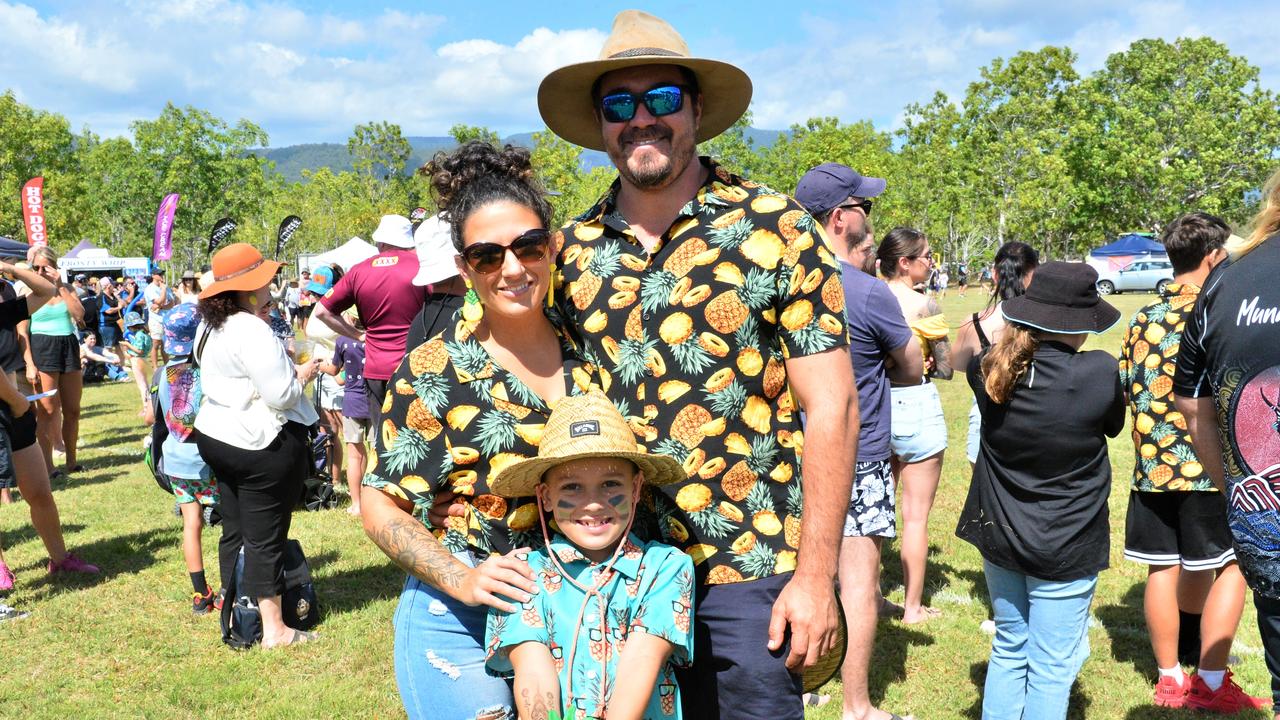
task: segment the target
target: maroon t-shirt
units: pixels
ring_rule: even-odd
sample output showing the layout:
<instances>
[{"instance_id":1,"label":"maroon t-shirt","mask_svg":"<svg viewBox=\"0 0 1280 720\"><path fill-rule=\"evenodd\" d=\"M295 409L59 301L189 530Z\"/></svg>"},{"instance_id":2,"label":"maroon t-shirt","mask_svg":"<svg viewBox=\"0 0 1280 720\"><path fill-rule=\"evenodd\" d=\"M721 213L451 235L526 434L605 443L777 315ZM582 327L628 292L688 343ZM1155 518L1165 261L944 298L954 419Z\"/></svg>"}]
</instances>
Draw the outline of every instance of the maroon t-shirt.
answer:
<instances>
[{"instance_id":1,"label":"maroon t-shirt","mask_svg":"<svg viewBox=\"0 0 1280 720\"><path fill-rule=\"evenodd\" d=\"M408 249L389 249L354 266L320 301L332 313L342 313L354 304L366 329L366 352L365 377L380 380L389 380L404 354L408 329L423 305L428 293L428 288L413 285L412 281L420 268L416 251Z\"/></svg>"}]
</instances>

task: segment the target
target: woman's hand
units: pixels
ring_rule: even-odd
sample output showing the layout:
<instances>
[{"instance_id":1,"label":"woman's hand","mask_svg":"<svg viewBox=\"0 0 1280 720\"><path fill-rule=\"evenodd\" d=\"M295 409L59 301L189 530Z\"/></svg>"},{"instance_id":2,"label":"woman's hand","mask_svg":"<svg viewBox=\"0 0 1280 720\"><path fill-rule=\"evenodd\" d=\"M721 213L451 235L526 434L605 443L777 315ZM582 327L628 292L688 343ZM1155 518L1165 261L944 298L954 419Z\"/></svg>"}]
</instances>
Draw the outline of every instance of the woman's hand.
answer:
<instances>
[{"instance_id":1,"label":"woman's hand","mask_svg":"<svg viewBox=\"0 0 1280 720\"><path fill-rule=\"evenodd\" d=\"M504 556L493 555L466 574L460 589L460 599L469 606L485 605L507 612L514 612L519 608L500 597L509 598L521 603L527 602L537 590L532 571L523 557L529 552L530 548L518 548Z\"/></svg>"},{"instance_id":2,"label":"woman's hand","mask_svg":"<svg viewBox=\"0 0 1280 720\"><path fill-rule=\"evenodd\" d=\"M321 361L317 358L312 358L306 363L294 365L299 382L305 385L311 381L318 372Z\"/></svg>"},{"instance_id":3,"label":"woman's hand","mask_svg":"<svg viewBox=\"0 0 1280 720\"><path fill-rule=\"evenodd\" d=\"M38 371L32 362L28 362L25 371L25 376L28 382L37 393L41 391L39 385L39 378Z\"/></svg>"}]
</instances>

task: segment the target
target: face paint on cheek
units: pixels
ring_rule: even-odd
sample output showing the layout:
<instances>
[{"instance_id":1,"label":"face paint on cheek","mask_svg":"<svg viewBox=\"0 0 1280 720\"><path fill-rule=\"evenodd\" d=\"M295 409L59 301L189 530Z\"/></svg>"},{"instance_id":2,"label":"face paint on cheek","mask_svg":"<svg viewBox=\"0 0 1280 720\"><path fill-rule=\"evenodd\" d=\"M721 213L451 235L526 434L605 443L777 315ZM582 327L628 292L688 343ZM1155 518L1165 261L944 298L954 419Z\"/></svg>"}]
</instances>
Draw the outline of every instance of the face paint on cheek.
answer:
<instances>
[{"instance_id":1,"label":"face paint on cheek","mask_svg":"<svg viewBox=\"0 0 1280 720\"><path fill-rule=\"evenodd\" d=\"M574 503L568 501L563 499L557 500L557 508L564 511L572 511L576 507Z\"/></svg>"},{"instance_id":2,"label":"face paint on cheek","mask_svg":"<svg viewBox=\"0 0 1280 720\"><path fill-rule=\"evenodd\" d=\"M608 498L607 502L612 506L620 513L625 513L629 512L631 504L628 496L624 494L618 494Z\"/></svg>"}]
</instances>

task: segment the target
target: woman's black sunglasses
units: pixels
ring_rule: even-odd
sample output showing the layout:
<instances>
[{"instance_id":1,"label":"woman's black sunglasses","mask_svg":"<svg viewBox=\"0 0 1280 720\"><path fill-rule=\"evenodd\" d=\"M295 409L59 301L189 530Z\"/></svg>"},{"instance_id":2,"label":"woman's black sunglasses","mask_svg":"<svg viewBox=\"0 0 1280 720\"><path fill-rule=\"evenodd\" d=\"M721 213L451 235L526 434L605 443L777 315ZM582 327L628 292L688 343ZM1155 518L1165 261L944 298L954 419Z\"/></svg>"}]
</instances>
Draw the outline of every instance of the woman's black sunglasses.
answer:
<instances>
[{"instance_id":1,"label":"woman's black sunglasses","mask_svg":"<svg viewBox=\"0 0 1280 720\"><path fill-rule=\"evenodd\" d=\"M686 90L683 86L672 84L655 87L643 93L617 92L611 93L601 98L600 107L602 115L606 121L614 123L627 122L633 118L640 103L644 104L650 114L655 117L670 115L681 109Z\"/></svg>"},{"instance_id":2,"label":"woman's black sunglasses","mask_svg":"<svg viewBox=\"0 0 1280 720\"><path fill-rule=\"evenodd\" d=\"M485 242L477 243L467 247L460 253L470 268L481 274L488 274L502 267L508 249L523 265L531 265L543 260L546 256L551 233L545 229L538 228L526 231L508 245Z\"/></svg>"}]
</instances>

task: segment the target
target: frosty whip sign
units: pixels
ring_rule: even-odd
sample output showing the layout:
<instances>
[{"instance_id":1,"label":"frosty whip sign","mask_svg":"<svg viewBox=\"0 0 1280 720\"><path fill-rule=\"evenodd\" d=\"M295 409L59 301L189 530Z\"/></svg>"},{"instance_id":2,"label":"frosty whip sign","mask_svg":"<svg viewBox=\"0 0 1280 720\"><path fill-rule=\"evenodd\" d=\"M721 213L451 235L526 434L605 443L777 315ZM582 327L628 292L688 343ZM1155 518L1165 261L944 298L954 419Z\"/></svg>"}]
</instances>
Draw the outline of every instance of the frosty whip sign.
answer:
<instances>
[{"instance_id":1,"label":"frosty whip sign","mask_svg":"<svg viewBox=\"0 0 1280 720\"><path fill-rule=\"evenodd\" d=\"M158 209L155 225L152 259L158 262L168 260L172 254L172 239L173 221L179 199L179 194L171 193L163 198Z\"/></svg>"},{"instance_id":2,"label":"frosty whip sign","mask_svg":"<svg viewBox=\"0 0 1280 720\"><path fill-rule=\"evenodd\" d=\"M47 244L47 238L44 206L43 201L43 177L36 177L29 180L22 189L21 197L24 219L24 226L29 244L35 246Z\"/></svg>"}]
</instances>

